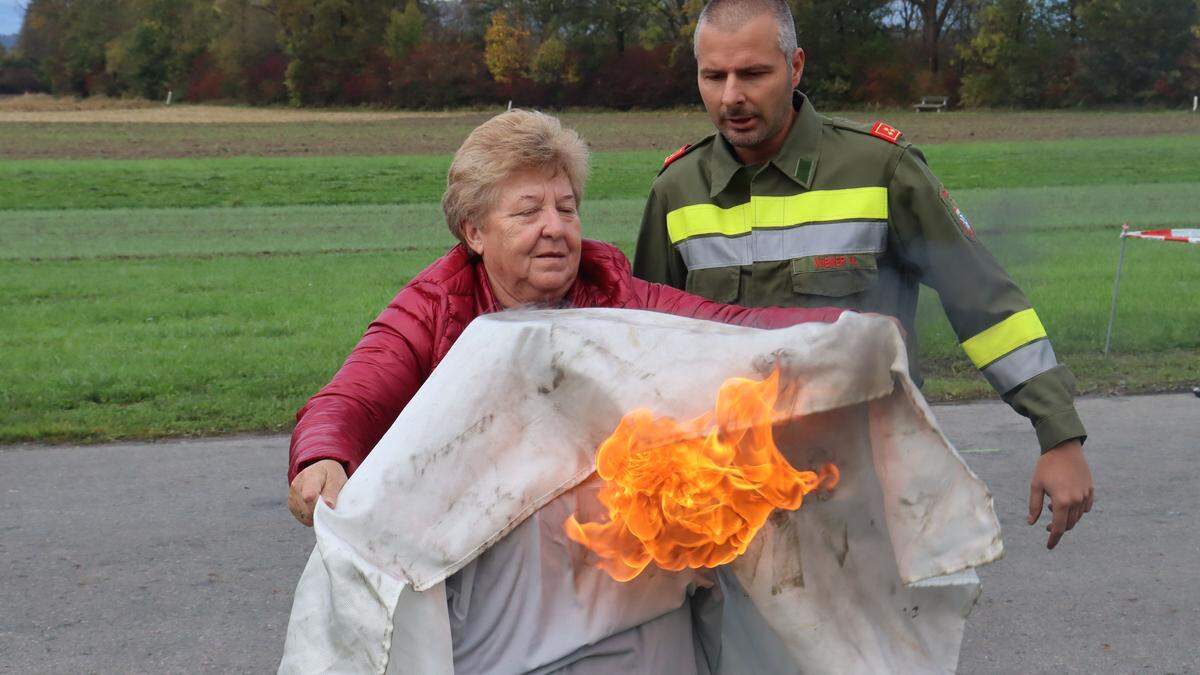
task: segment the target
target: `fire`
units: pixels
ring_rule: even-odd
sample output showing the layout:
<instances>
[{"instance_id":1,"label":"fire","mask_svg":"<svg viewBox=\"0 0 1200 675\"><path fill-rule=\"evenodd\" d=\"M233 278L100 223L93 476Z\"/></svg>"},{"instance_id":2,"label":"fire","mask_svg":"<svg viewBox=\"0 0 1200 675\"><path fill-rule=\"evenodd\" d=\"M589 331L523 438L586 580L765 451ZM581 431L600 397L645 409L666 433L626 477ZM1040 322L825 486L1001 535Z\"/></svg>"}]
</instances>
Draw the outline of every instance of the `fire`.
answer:
<instances>
[{"instance_id":1,"label":"fire","mask_svg":"<svg viewBox=\"0 0 1200 675\"><path fill-rule=\"evenodd\" d=\"M608 512L609 522L580 524L573 515L563 524L569 537L599 555L598 566L618 581L628 581L639 575L651 561L665 570L711 567L730 562L745 551L774 508L798 509L805 495L819 488L832 489L840 479L837 467L826 463L819 472L794 470L780 452L773 441L772 420L779 389L779 369L762 381L739 378L727 379L718 392L715 410L692 420L680 422L668 417L656 417L647 409L637 409L625 415L612 435L602 443L596 455L597 473L606 482L597 496Z\"/></svg>"}]
</instances>

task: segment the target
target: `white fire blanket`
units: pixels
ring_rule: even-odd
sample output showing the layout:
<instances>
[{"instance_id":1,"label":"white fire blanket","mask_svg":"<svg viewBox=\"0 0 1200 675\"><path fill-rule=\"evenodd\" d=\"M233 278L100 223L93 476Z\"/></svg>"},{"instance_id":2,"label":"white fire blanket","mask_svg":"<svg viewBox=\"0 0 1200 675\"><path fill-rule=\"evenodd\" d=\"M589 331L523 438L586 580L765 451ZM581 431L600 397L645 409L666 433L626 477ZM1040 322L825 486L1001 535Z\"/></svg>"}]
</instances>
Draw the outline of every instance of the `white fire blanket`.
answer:
<instances>
[{"instance_id":1,"label":"white fire blanket","mask_svg":"<svg viewBox=\"0 0 1200 675\"><path fill-rule=\"evenodd\" d=\"M587 479L594 469L596 450L626 412L642 407L683 420L711 410L719 385L731 377L763 378L779 362L785 382L777 408L776 443L794 467L805 470L832 460L841 470L841 482L827 499L809 498L798 511L774 513L744 555L720 570L734 592L726 593L717 672L953 672L966 619L980 591L974 567L999 559L1003 548L990 494L947 441L908 374L904 345L891 322L848 313L835 324L807 324L770 332L639 311L588 309L508 312L475 319L345 487L334 511L319 503L315 518L316 546L297 586L280 672L454 673L445 581L552 500Z\"/></svg>"}]
</instances>

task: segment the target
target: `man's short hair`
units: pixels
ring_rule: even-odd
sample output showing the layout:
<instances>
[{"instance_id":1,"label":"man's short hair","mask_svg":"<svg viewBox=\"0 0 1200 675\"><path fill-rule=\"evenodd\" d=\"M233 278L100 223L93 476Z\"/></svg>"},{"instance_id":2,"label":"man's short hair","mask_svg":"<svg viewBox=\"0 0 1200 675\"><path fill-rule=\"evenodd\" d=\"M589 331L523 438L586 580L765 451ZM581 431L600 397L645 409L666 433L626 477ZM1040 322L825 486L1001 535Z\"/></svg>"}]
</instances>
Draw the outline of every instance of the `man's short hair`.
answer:
<instances>
[{"instance_id":1,"label":"man's short hair","mask_svg":"<svg viewBox=\"0 0 1200 675\"><path fill-rule=\"evenodd\" d=\"M775 18L778 25L778 46L786 60L790 61L798 46L794 20L789 4L784 0L712 0L705 5L698 18L693 40L694 55L698 57L698 48L697 37L701 26L707 23L712 24L723 30L737 30L748 22L764 14L770 14Z\"/></svg>"}]
</instances>

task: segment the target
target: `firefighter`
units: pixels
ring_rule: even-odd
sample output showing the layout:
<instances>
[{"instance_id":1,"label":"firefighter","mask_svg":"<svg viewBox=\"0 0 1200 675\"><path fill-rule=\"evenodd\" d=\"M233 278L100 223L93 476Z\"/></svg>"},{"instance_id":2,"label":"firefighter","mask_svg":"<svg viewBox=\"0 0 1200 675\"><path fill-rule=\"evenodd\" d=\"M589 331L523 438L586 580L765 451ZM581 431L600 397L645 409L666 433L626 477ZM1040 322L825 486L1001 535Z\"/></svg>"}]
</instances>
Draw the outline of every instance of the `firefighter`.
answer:
<instances>
[{"instance_id":1,"label":"firefighter","mask_svg":"<svg viewBox=\"0 0 1200 675\"><path fill-rule=\"evenodd\" d=\"M934 288L967 356L1009 405L1032 422L1042 450L1031 480L1028 524L1036 523L1048 496L1052 513L1047 546L1052 549L1093 505L1092 477L1081 447L1087 434L1073 405L1074 376L1058 362L1042 323L1025 296L978 239L970 221L926 163L924 156L896 129L882 122L866 125L821 116L798 89L806 56L797 46L793 17L785 0L713 0L702 10L694 36L700 94L717 132L678 151L666 160L648 196L636 249L634 275L648 281L665 283L722 302L753 306L835 306L896 316L906 329L913 378L920 383L915 320L919 283Z\"/></svg>"}]
</instances>

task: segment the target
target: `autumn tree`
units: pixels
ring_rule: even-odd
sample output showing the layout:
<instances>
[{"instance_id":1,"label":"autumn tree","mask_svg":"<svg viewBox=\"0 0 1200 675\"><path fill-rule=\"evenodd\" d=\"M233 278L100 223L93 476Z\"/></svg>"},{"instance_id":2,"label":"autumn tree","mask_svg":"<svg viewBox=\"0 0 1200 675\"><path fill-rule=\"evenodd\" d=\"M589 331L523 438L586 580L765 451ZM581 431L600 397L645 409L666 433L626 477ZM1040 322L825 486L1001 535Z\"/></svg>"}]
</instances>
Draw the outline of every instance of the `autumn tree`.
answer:
<instances>
[{"instance_id":1,"label":"autumn tree","mask_svg":"<svg viewBox=\"0 0 1200 675\"><path fill-rule=\"evenodd\" d=\"M880 77L879 71L895 64L903 68L908 64L898 61L894 42L883 30L883 18L887 11L888 0L800 0L795 7L798 40L807 57L804 79L800 86L819 100L846 101L862 100L865 94L864 85L870 77Z\"/></svg>"},{"instance_id":2,"label":"autumn tree","mask_svg":"<svg viewBox=\"0 0 1200 675\"><path fill-rule=\"evenodd\" d=\"M55 93L84 94L86 73L73 73L67 64L71 59L67 53L68 34L72 31L71 7L66 0L29 0L18 38L18 49L37 65L40 77ZM97 67L103 70L102 54ZM87 70L94 70L95 65Z\"/></svg>"},{"instance_id":3,"label":"autumn tree","mask_svg":"<svg viewBox=\"0 0 1200 675\"><path fill-rule=\"evenodd\" d=\"M594 23L611 36L613 46L618 55L623 53L628 45L639 37L641 28L645 23L646 16L650 13L652 3L645 0L595 0L589 3Z\"/></svg>"},{"instance_id":4,"label":"autumn tree","mask_svg":"<svg viewBox=\"0 0 1200 675\"><path fill-rule=\"evenodd\" d=\"M281 28L281 46L290 60L285 78L292 103L298 105L309 103L324 104L344 100L346 84L372 74L384 54L384 33L394 4L387 0L270 0Z\"/></svg>"},{"instance_id":5,"label":"autumn tree","mask_svg":"<svg viewBox=\"0 0 1200 675\"><path fill-rule=\"evenodd\" d=\"M120 79L134 94L146 98L159 98L165 95L172 75L168 67L172 54L171 36L167 27L155 19L144 18L118 40L108 46L106 62L108 73Z\"/></svg>"},{"instance_id":6,"label":"autumn tree","mask_svg":"<svg viewBox=\"0 0 1200 675\"><path fill-rule=\"evenodd\" d=\"M959 48L966 71L961 94L964 104L974 106L1004 105L1034 107L1064 103L1072 74L1071 63L1072 40L1069 34L1069 5L1062 0L987 0L979 10L979 28L972 38Z\"/></svg>"},{"instance_id":7,"label":"autumn tree","mask_svg":"<svg viewBox=\"0 0 1200 675\"><path fill-rule=\"evenodd\" d=\"M482 36L491 25L495 12L505 12L510 20L528 31L533 39L538 40L548 38L561 30L569 43L582 31L593 30L585 25L590 21L589 0L466 0L465 7L474 24L479 24L478 32Z\"/></svg>"},{"instance_id":8,"label":"autumn tree","mask_svg":"<svg viewBox=\"0 0 1200 675\"><path fill-rule=\"evenodd\" d=\"M145 98L163 98L170 89L183 93L194 60L206 50L211 39L215 16L211 0L134 0L125 6L132 17L138 17L133 26L105 45L105 71L128 91Z\"/></svg>"},{"instance_id":9,"label":"autumn tree","mask_svg":"<svg viewBox=\"0 0 1200 675\"><path fill-rule=\"evenodd\" d=\"M690 50L691 44L691 39L700 12L704 5L703 0L655 0L649 3L649 19L660 28L661 39L666 42L676 42L685 43Z\"/></svg>"},{"instance_id":10,"label":"autumn tree","mask_svg":"<svg viewBox=\"0 0 1200 675\"><path fill-rule=\"evenodd\" d=\"M225 78L225 91L230 97L256 101L271 101L276 92L260 91L255 72L271 59L282 57L278 39L280 26L267 0L214 0L215 28L208 48L217 66Z\"/></svg>"},{"instance_id":11,"label":"autumn tree","mask_svg":"<svg viewBox=\"0 0 1200 675\"><path fill-rule=\"evenodd\" d=\"M394 10L390 13L384 39L385 48L391 57L398 60L404 60L414 48L421 42L424 32L425 20L416 0L408 0L404 10Z\"/></svg>"},{"instance_id":12,"label":"autumn tree","mask_svg":"<svg viewBox=\"0 0 1200 675\"><path fill-rule=\"evenodd\" d=\"M568 54L565 42L557 36L552 36L543 41L535 51L531 64L531 76L534 81L543 84L556 84L577 79L577 74L571 72L571 65L568 61Z\"/></svg>"},{"instance_id":13,"label":"autumn tree","mask_svg":"<svg viewBox=\"0 0 1200 675\"><path fill-rule=\"evenodd\" d=\"M0 88L48 88L61 94L131 94L159 98L169 89L207 98L229 97L256 102L290 99L294 104L383 103L400 106L476 105L516 97L529 105L661 106L696 102L692 37L703 0L28 0L15 60L9 55ZM1045 106L1090 103L1176 101L1200 88L1200 16L1196 0L792 0L800 42L809 56L803 86L821 105L908 102L910 96L931 93L960 94L969 105Z\"/></svg>"},{"instance_id":14,"label":"autumn tree","mask_svg":"<svg viewBox=\"0 0 1200 675\"><path fill-rule=\"evenodd\" d=\"M1079 0L1077 7L1079 38L1079 71L1076 78L1077 96L1081 101L1126 103L1141 102L1156 98L1180 98L1179 86L1183 78L1182 60L1191 42L1190 28L1196 25L1199 10L1196 0L1156 0L1152 2L1127 2L1116 0Z\"/></svg>"},{"instance_id":15,"label":"autumn tree","mask_svg":"<svg viewBox=\"0 0 1200 675\"><path fill-rule=\"evenodd\" d=\"M21 94L26 92L43 91L45 87L39 78L34 63L26 59L15 49L7 49L0 44L0 94Z\"/></svg>"},{"instance_id":16,"label":"autumn tree","mask_svg":"<svg viewBox=\"0 0 1200 675\"><path fill-rule=\"evenodd\" d=\"M1182 70L1181 87L1185 93L1192 92L1194 96L1200 89L1200 17L1197 22L1192 28L1190 45L1181 58L1181 66Z\"/></svg>"},{"instance_id":17,"label":"autumn tree","mask_svg":"<svg viewBox=\"0 0 1200 675\"><path fill-rule=\"evenodd\" d=\"M938 74L941 69L941 42L944 30L955 11L963 9L967 0L901 0L901 4L915 15L919 21L922 46L928 69L932 74Z\"/></svg>"},{"instance_id":18,"label":"autumn tree","mask_svg":"<svg viewBox=\"0 0 1200 675\"><path fill-rule=\"evenodd\" d=\"M529 30L521 26L520 22L506 11L501 10L493 13L491 22L484 36L485 49L484 56L488 70L496 81L502 83L510 83L514 79L522 76L527 72L529 59L528 41L530 36Z\"/></svg>"},{"instance_id":19,"label":"autumn tree","mask_svg":"<svg viewBox=\"0 0 1200 675\"><path fill-rule=\"evenodd\" d=\"M106 71L106 44L117 37L130 25L130 8L115 0L31 0L27 7L18 42L21 52L38 65L44 79L54 92L84 95L107 89L102 81Z\"/></svg>"}]
</instances>

